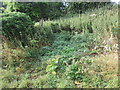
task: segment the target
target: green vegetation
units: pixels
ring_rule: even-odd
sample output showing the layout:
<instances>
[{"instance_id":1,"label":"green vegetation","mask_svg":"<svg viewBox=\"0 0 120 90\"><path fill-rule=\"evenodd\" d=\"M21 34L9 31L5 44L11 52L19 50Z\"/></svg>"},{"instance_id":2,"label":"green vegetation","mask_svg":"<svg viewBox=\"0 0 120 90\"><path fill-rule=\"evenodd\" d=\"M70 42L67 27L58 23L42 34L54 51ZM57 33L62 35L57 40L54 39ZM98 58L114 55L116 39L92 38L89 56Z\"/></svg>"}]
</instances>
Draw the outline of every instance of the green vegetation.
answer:
<instances>
[{"instance_id":1,"label":"green vegetation","mask_svg":"<svg viewBox=\"0 0 120 90\"><path fill-rule=\"evenodd\" d=\"M32 22L28 14L23 13L19 12L12 12L8 13L4 12L2 21L4 24L2 25L3 37L3 44L4 48L2 50L2 68L0 71L1 75L0 76L1 79L0 84L0 88L118 88L118 76L117 78L118 70L118 59L117 50L118 46L117 41L118 29L117 31L118 25L118 16L116 12L118 12L117 6L111 6L107 5L100 8L94 8L93 11L87 11L83 13L79 14L74 14L66 16L58 19L42 21L43 22L35 22L36 20ZM24 44L18 44L18 42ZM57 6L59 5L54 4Z\"/></svg>"},{"instance_id":2,"label":"green vegetation","mask_svg":"<svg viewBox=\"0 0 120 90\"><path fill-rule=\"evenodd\" d=\"M63 10L65 7L62 2L58 2L60 3L56 2L52 3L53 2L4 2L3 5L5 7L4 10L5 8L4 12L11 12L15 11L25 13L30 16L32 20L37 21L41 18L50 19L55 19L59 17L64 15Z\"/></svg>"},{"instance_id":3,"label":"green vegetation","mask_svg":"<svg viewBox=\"0 0 120 90\"><path fill-rule=\"evenodd\" d=\"M9 12L11 13L6 13L2 14L2 25L3 23L2 27L3 37L4 35L7 42L8 40L9 45L12 41L12 45L13 43L15 47L19 45L19 47L21 42L22 46L26 46L24 45L28 44L28 38L30 38L30 35L33 31L33 23L30 17L24 14L25 13L15 12Z\"/></svg>"}]
</instances>

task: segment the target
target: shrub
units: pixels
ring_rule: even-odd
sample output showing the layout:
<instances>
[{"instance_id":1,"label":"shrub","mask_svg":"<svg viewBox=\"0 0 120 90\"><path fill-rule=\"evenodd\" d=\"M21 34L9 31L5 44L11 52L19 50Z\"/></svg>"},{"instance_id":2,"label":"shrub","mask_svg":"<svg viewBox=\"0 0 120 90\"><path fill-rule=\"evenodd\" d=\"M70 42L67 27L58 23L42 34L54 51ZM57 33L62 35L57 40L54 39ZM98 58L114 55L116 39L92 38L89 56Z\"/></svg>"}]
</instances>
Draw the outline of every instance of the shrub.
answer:
<instances>
[{"instance_id":1,"label":"shrub","mask_svg":"<svg viewBox=\"0 0 120 90\"><path fill-rule=\"evenodd\" d=\"M42 47L47 45L51 45L53 42L55 38L54 37L53 30L51 26L51 22L46 22L48 23L44 22L42 27L40 26L38 22L37 23L36 22L34 26L35 32L34 39L38 41L38 46ZM55 30L56 28L55 26L55 29L53 25L53 27Z\"/></svg>"},{"instance_id":2,"label":"shrub","mask_svg":"<svg viewBox=\"0 0 120 90\"><path fill-rule=\"evenodd\" d=\"M58 23L51 23L52 32L54 33L58 33L61 32L60 27Z\"/></svg>"},{"instance_id":3,"label":"shrub","mask_svg":"<svg viewBox=\"0 0 120 90\"><path fill-rule=\"evenodd\" d=\"M6 40L15 45L15 46L20 45L20 42L22 46L26 46L28 44L29 40L28 39L28 35L29 37L31 32L32 33L33 26L33 22L32 22L31 18L24 13L16 12L12 12L8 13L3 13L2 16L2 28L3 36L5 37L5 41Z\"/></svg>"}]
</instances>

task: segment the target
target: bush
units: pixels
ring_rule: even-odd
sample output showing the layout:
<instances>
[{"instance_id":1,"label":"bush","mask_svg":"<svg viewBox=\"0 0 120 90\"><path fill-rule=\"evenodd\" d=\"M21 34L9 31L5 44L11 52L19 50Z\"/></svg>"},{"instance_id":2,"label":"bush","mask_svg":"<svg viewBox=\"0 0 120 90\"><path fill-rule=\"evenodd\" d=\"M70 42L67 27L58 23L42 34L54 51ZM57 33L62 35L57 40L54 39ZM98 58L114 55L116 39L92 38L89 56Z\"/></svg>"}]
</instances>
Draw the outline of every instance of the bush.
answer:
<instances>
[{"instance_id":1,"label":"bush","mask_svg":"<svg viewBox=\"0 0 120 90\"><path fill-rule=\"evenodd\" d=\"M55 33L60 33L61 32L60 28L59 23L51 23L52 32Z\"/></svg>"},{"instance_id":2,"label":"bush","mask_svg":"<svg viewBox=\"0 0 120 90\"><path fill-rule=\"evenodd\" d=\"M6 38L4 39L15 45L16 46L20 45L20 42L22 46L24 46L28 45L29 39L28 41L28 36L29 38L31 34L29 33L32 33L33 26L33 22L32 22L31 18L24 13L16 12L12 12L8 13L3 13L2 16L2 26L3 36Z\"/></svg>"}]
</instances>

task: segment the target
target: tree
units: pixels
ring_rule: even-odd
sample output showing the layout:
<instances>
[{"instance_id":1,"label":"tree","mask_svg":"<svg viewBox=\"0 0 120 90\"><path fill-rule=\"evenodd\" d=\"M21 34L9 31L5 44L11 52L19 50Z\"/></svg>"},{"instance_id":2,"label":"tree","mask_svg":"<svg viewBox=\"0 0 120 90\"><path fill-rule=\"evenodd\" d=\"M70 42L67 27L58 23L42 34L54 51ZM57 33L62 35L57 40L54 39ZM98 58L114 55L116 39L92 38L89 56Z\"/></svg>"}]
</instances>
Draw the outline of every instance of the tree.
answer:
<instances>
[{"instance_id":1,"label":"tree","mask_svg":"<svg viewBox=\"0 0 120 90\"><path fill-rule=\"evenodd\" d=\"M51 2L10 2L8 3L8 2L4 4L6 4L6 8L5 12L13 12L13 11L26 13L28 15L32 18L32 20L38 21L40 18L50 19L54 19L59 17L63 15L63 10L65 6L64 6L62 2L53 2L55 3Z\"/></svg>"},{"instance_id":2,"label":"tree","mask_svg":"<svg viewBox=\"0 0 120 90\"><path fill-rule=\"evenodd\" d=\"M67 10L69 13L74 13L72 14L77 13L81 13L86 11L87 10L96 8L104 6L111 3L112 2L70 2L68 7Z\"/></svg>"}]
</instances>

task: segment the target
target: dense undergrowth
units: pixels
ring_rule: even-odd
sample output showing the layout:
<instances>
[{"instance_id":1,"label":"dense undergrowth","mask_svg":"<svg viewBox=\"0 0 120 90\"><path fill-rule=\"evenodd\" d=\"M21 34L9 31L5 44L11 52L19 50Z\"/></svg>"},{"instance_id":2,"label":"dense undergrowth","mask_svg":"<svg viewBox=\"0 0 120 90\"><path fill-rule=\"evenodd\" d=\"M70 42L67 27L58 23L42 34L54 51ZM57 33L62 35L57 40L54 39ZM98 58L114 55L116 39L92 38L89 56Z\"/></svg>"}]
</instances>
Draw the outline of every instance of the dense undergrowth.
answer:
<instances>
[{"instance_id":1,"label":"dense undergrowth","mask_svg":"<svg viewBox=\"0 0 120 90\"><path fill-rule=\"evenodd\" d=\"M34 25L35 31L34 37L30 41L30 46L21 47L14 48L6 48L4 47L2 55L2 61L1 78L0 87L3 88L94 88L117 88L118 84L117 69L118 69L117 64L118 59L117 56L117 31L116 29L118 24L117 11L117 7L105 7L104 10L101 8L92 12L87 12L78 16L73 17L69 18L63 18L58 20L52 21L47 21L43 22L43 26L40 26L38 22Z\"/></svg>"}]
</instances>

